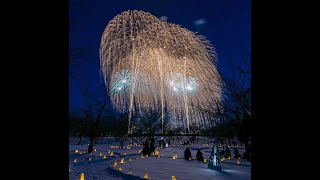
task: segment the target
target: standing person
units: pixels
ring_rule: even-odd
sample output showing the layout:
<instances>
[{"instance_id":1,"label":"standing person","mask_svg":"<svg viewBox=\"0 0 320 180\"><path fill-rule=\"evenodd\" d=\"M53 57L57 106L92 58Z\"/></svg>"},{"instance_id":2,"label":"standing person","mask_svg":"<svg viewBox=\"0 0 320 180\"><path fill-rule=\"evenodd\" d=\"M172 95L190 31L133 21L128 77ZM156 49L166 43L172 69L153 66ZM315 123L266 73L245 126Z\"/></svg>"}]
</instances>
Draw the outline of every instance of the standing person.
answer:
<instances>
[{"instance_id":1,"label":"standing person","mask_svg":"<svg viewBox=\"0 0 320 180\"><path fill-rule=\"evenodd\" d=\"M185 148L187 149L184 151L184 158L187 160L189 160L189 158L192 158L191 153L189 148Z\"/></svg>"},{"instance_id":2,"label":"standing person","mask_svg":"<svg viewBox=\"0 0 320 180\"><path fill-rule=\"evenodd\" d=\"M225 158L229 158L230 157L231 159L231 153L229 147L227 145L226 149Z\"/></svg>"},{"instance_id":3,"label":"standing person","mask_svg":"<svg viewBox=\"0 0 320 180\"><path fill-rule=\"evenodd\" d=\"M238 148L234 148L234 158L238 159L240 157L241 159L241 156L238 150L236 149Z\"/></svg>"},{"instance_id":4,"label":"standing person","mask_svg":"<svg viewBox=\"0 0 320 180\"><path fill-rule=\"evenodd\" d=\"M199 161L203 161L204 159L201 151L198 149L196 156L196 159Z\"/></svg>"},{"instance_id":5,"label":"standing person","mask_svg":"<svg viewBox=\"0 0 320 180\"><path fill-rule=\"evenodd\" d=\"M142 151L143 155L149 154L148 155L152 154L150 152L150 150L149 144L148 140L146 140L143 145L144 145L144 146Z\"/></svg>"}]
</instances>

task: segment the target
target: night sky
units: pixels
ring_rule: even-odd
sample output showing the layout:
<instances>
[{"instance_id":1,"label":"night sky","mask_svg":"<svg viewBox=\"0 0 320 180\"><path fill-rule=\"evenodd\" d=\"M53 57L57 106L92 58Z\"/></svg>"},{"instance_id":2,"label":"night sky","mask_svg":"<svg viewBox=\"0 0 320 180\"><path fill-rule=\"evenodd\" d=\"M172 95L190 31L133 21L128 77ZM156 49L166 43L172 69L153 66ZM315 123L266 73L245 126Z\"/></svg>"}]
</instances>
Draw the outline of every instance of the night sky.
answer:
<instances>
[{"instance_id":1,"label":"night sky","mask_svg":"<svg viewBox=\"0 0 320 180\"><path fill-rule=\"evenodd\" d=\"M250 14L251 10L250 4L250 0L151 0L69 0L69 50L75 54L70 56L69 67L69 111L72 116L79 116L80 109L87 105L87 98L82 97L81 90L86 90L97 96L102 96L104 90L104 86L102 78L100 74L99 50L101 35L109 21L115 16L126 10L142 10L150 13L155 16L166 18L168 22L178 24L187 29L198 33L205 36L214 46L218 54L218 70L222 76L228 76L231 72L231 64L238 65L246 58L248 58L251 52L251 18Z\"/></svg>"}]
</instances>

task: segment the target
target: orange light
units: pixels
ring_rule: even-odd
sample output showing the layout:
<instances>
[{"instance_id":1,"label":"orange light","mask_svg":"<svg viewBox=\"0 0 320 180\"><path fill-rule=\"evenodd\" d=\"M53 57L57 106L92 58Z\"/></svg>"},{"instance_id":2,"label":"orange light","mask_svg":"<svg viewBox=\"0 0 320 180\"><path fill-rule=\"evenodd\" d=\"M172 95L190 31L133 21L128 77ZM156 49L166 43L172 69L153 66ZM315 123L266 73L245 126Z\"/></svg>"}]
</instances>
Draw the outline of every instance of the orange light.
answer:
<instances>
[{"instance_id":1,"label":"orange light","mask_svg":"<svg viewBox=\"0 0 320 180\"><path fill-rule=\"evenodd\" d=\"M144 177L142 178L147 179L149 178L148 175L148 174L145 170L144 175Z\"/></svg>"},{"instance_id":2,"label":"orange light","mask_svg":"<svg viewBox=\"0 0 320 180\"><path fill-rule=\"evenodd\" d=\"M81 173L80 178L80 180L85 180L84 177L84 173Z\"/></svg>"},{"instance_id":3,"label":"orange light","mask_svg":"<svg viewBox=\"0 0 320 180\"><path fill-rule=\"evenodd\" d=\"M121 158L121 159L120 163L123 164L124 162L124 158Z\"/></svg>"}]
</instances>

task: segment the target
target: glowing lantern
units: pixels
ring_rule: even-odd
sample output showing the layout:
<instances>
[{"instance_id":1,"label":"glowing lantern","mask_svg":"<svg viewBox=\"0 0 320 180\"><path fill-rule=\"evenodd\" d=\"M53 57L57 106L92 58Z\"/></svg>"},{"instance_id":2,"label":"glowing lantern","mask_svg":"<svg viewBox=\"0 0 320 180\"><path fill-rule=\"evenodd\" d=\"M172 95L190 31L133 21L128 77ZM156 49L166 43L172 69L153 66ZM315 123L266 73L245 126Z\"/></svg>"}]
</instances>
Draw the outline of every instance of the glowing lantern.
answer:
<instances>
[{"instance_id":1,"label":"glowing lantern","mask_svg":"<svg viewBox=\"0 0 320 180\"><path fill-rule=\"evenodd\" d=\"M177 155L175 155L174 154L173 159L177 159Z\"/></svg>"},{"instance_id":2,"label":"glowing lantern","mask_svg":"<svg viewBox=\"0 0 320 180\"><path fill-rule=\"evenodd\" d=\"M103 156L103 155L101 151L99 155L102 156Z\"/></svg>"},{"instance_id":3,"label":"glowing lantern","mask_svg":"<svg viewBox=\"0 0 320 180\"><path fill-rule=\"evenodd\" d=\"M106 159L106 155L105 154L103 158Z\"/></svg>"},{"instance_id":4,"label":"glowing lantern","mask_svg":"<svg viewBox=\"0 0 320 180\"><path fill-rule=\"evenodd\" d=\"M76 150L75 149L75 153L78 153L80 151Z\"/></svg>"},{"instance_id":5,"label":"glowing lantern","mask_svg":"<svg viewBox=\"0 0 320 180\"><path fill-rule=\"evenodd\" d=\"M122 171L122 166L120 165L118 169L120 171Z\"/></svg>"},{"instance_id":6,"label":"glowing lantern","mask_svg":"<svg viewBox=\"0 0 320 180\"><path fill-rule=\"evenodd\" d=\"M229 155L228 157L229 161L231 158Z\"/></svg>"},{"instance_id":7,"label":"glowing lantern","mask_svg":"<svg viewBox=\"0 0 320 180\"><path fill-rule=\"evenodd\" d=\"M112 164L113 167L116 167L117 165L117 161L114 161Z\"/></svg>"},{"instance_id":8,"label":"glowing lantern","mask_svg":"<svg viewBox=\"0 0 320 180\"><path fill-rule=\"evenodd\" d=\"M149 178L148 175L148 174L145 170L144 175L144 177L142 178L147 179Z\"/></svg>"},{"instance_id":9,"label":"glowing lantern","mask_svg":"<svg viewBox=\"0 0 320 180\"><path fill-rule=\"evenodd\" d=\"M112 153L111 151L110 156L113 156L113 152Z\"/></svg>"},{"instance_id":10,"label":"glowing lantern","mask_svg":"<svg viewBox=\"0 0 320 180\"><path fill-rule=\"evenodd\" d=\"M116 146L116 148L119 148L119 146Z\"/></svg>"},{"instance_id":11,"label":"glowing lantern","mask_svg":"<svg viewBox=\"0 0 320 180\"><path fill-rule=\"evenodd\" d=\"M123 164L124 162L124 158L121 158L121 159L120 163Z\"/></svg>"},{"instance_id":12,"label":"glowing lantern","mask_svg":"<svg viewBox=\"0 0 320 180\"><path fill-rule=\"evenodd\" d=\"M141 159L145 158L143 157L145 156L141 155Z\"/></svg>"},{"instance_id":13,"label":"glowing lantern","mask_svg":"<svg viewBox=\"0 0 320 180\"><path fill-rule=\"evenodd\" d=\"M71 173L71 165L69 165L69 173Z\"/></svg>"},{"instance_id":14,"label":"glowing lantern","mask_svg":"<svg viewBox=\"0 0 320 180\"><path fill-rule=\"evenodd\" d=\"M238 166L240 164L240 160L238 158L237 162Z\"/></svg>"},{"instance_id":15,"label":"glowing lantern","mask_svg":"<svg viewBox=\"0 0 320 180\"><path fill-rule=\"evenodd\" d=\"M77 161L77 157L75 160L74 158L74 163L78 162Z\"/></svg>"},{"instance_id":16,"label":"glowing lantern","mask_svg":"<svg viewBox=\"0 0 320 180\"><path fill-rule=\"evenodd\" d=\"M82 153L82 151L80 151L80 156Z\"/></svg>"},{"instance_id":17,"label":"glowing lantern","mask_svg":"<svg viewBox=\"0 0 320 180\"><path fill-rule=\"evenodd\" d=\"M159 155L159 152L157 148L155 151L155 155Z\"/></svg>"},{"instance_id":18,"label":"glowing lantern","mask_svg":"<svg viewBox=\"0 0 320 180\"><path fill-rule=\"evenodd\" d=\"M172 176L172 180L176 180L176 177L174 176Z\"/></svg>"},{"instance_id":19,"label":"glowing lantern","mask_svg":"<svg viewBox=\"0 0 320 180\"><path fill-rule=\"evenodd\" d=\"M94 153L95 152L98 150L94 149Z\"/></svg>"},{"instance_id":20,"label":"glowing lantern","mask_svg":"<svg viewBox=\"0 0 320 180\"><path fill-rule=\"evenodd\" d=\"M92 158L91 156L89 159L89 163L92 159Z\"/></svg>"},{"instance_id":21,"label":"glowing lantern","mask_svg":"<svg viewBox=\"0 0 320 180\"><path fill-rule=\"evenodd\" d=\"M85 180L84 177L84 173L81 173L80 178L80 180Z\"/></svg>"},{"instance_id":22,"label":"glowing lantern","mask_svg":"<svg viewBox=\"0 0 320 180\"><path fill-rule=\"evenodd\" d=\"M225 159L225 157L222 157L221 160L222 163Z\"/></svg>"},{"instance_id":23,"label":"glowing lantern","mask_svg":"<svg viewBox=\"0 0 320 180\"><path fill-rule=\"evenodd\" d=\"M133 161L132 160L132 158L129 158L129 162Z\"/></svg>"},{"instance_id":24,"label":"glowing lantern","mask_svg":"<svg viewBox=\"0 0 320 180\"><path fill-rule=\"evenodd\" d=\"M132 174L132 172L131 167L130 169L129 167L128 174Z\"/></svg>"},{"instance_id":25,"label":"glowing lantern","mask_svg":"<svg viewBox=\"0 0 320 180\"><path fill-rule=\"evenodd\" d=\"M110 154L110 150L108 150L109 155Z\"/></svg>"},{"instance_id":26,"label":"glowing lantern","mask_svg":"<svg viewBox=\"0 0 320 180\"><path fill-rule=\"evenodd\" d=\"M206 161L208 160L204 159L204 163L208 162Z\"/></svg>"}]
</instances>

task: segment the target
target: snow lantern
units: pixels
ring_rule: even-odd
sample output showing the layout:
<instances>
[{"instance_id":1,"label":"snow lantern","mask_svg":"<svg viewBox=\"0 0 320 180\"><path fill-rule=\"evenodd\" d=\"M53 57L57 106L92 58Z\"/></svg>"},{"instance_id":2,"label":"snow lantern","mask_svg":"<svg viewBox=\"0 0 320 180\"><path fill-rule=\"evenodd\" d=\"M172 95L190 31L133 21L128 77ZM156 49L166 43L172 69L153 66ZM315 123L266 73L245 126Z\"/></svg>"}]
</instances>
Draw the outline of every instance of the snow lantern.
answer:
<instances>
[{"instance_id":1,"label":"snow lantern","mask_svg":"<svg viewBox=\"0 0 320 180\"><path fill-rule=\"evenodd\" d=\"M150 178L148 176L148 172L146 171L144 171L144 177L142 178L146 179Z\"/></svg>"},{"instance_id":2,"label":"snow lantern","mask_svg":"<svg viewBox=\"0 0 320 180\"><path fill-rule=\"evenodd\" d=\"M80 178L80 180L85 180L84 177L84 173L81 173Z\"/></svg>"}]
</instances>

